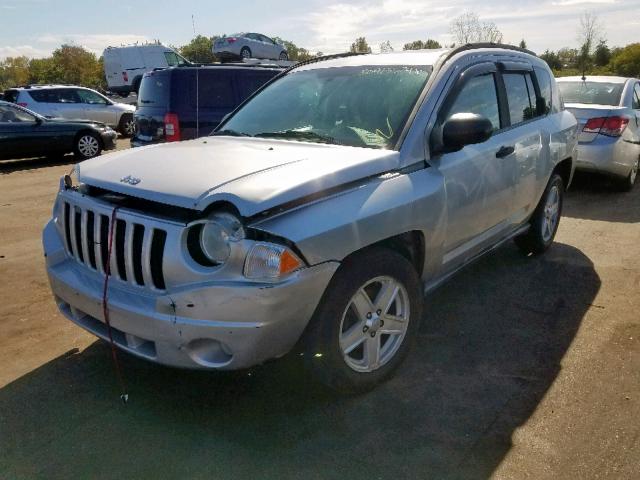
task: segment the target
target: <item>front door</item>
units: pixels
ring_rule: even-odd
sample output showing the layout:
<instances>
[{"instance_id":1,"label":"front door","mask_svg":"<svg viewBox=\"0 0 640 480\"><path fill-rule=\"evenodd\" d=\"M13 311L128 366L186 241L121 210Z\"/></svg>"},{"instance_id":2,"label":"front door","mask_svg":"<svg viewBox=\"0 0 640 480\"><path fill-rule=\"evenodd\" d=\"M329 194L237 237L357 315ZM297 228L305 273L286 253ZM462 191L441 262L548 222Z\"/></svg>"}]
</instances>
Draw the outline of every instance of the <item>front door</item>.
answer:
<instances>
[{"instance_id":1,"label":"front door","mask_svg":"<svg viewBox=\"0 0 640 480\"><path fill-rule=\"evenodd\" d=\"M447 202L447 219L444 264L454 267L472 257L502 234L509 226L509 219L513 213L513 195L517 177L513 155L514 149L508 143L504 129L506 125L498 94L498 74L492 62L475 67L463 74L444 104L443 111L438 115L442 124L455 113L472 113L482 115L490 120L494 128L493 136L485 142L466 146L458 151L443 154L436 160L438 168L444 178Z\"/></svg>"}]
</instances>

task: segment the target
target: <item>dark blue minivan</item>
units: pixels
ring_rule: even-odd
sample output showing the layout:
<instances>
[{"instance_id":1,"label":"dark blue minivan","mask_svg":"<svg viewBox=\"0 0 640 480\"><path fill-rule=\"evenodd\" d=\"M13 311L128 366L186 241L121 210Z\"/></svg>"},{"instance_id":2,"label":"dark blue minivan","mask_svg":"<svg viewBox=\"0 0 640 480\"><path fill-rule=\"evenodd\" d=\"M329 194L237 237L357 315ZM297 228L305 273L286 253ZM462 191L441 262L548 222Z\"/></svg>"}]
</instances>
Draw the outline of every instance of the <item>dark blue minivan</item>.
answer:
<instances>
[{"instance_id":1,"label":"dark blue minivan","mask_svg":"<svg viewBox=\"0 0 640 480\"><path fill-rule=\"evenodd\" d=\"M186 140L208 135L215 129L222 119L255 91L283 70L278 67L229 65L174 67L145 73L142 79L138 95L137 108L134 115L135 125L135 133L130 143L135 147L159 143Z\"/></svg>"}]
</instances>

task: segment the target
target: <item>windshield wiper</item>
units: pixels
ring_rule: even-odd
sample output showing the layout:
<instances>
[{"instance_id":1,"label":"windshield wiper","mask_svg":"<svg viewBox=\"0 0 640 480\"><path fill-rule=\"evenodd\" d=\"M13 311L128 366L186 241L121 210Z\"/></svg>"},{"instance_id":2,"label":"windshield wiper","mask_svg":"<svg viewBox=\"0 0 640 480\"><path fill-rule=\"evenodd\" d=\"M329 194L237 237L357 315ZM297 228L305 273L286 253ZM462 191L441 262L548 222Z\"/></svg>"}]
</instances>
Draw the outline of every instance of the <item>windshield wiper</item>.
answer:
<instances>
[{"instance_id":1,"label":"windshield wiper","mask_svg":"<svg viewBox=\"0 0 640 480\"><path fill-rule=\"evenodd\" d=\"M211 136L229 136L244 137L248 137L252 136L246 133L230 129L224 129L222 130L211 133Z\"/></svg>"},{"instance_id":2,"label":"windshield wiper","mask_svg":"<svg viewBox=\"0 0 640 480\"><path fill-rule=\"evenodd\" d=\"M287 138L296 139L305 139L321 143L329 143L333 144L337 143L333 137L309 130L285 130L287 131L275 132L262 132L255 135L255 137Z\"/></svg>"}]
</instances>

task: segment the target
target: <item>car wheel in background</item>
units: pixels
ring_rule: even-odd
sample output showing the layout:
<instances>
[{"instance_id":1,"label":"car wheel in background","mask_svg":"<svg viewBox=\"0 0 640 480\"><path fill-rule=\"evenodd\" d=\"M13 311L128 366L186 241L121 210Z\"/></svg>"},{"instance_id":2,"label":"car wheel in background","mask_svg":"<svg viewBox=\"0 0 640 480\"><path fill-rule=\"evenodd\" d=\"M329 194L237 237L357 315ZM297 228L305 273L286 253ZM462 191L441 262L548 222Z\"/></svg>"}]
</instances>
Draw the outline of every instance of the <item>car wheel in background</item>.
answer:
<instances>
[{"instance_id":1,"label":"car wheel in background","mask_svg":"<svg viewBox=\"0 0 640 480\"><path fill-rule=\"evenodd\" d=\"M287 52L283 52L285 51L281 52L279 56L279 60L283 61L287 61L288 60L288 56Z\"/></svg>"},{"instance_id":2,"label":"car wheel in background","mask_svg":"<svg viewBox=\"0 0 640 480\"><path fill-rule=\"evenodd\" d=\"M403 361L416 337L422 313L423 294L420 279L414 267L406 258L392 250L381 248L373 248L346 259L334 276L314 314L304 337L305 362L318 379L327 386L344 393L366 392L391 376Z\"/></svg>"},{"instance_id":3,"label":"car wheel in background","mask_svg":"<svg viewBox=\"0 0 640 480\"><path fill-rule=\"evenodd\" d=\"M135 122L132 114L123 114L120 119L118 127L118 131L125 137L132 137L135 132Z\"/></svg>"},{"instance_id":4,"label":"car wheel in background","mask_svg":"<svg viewBox=\"0 0 640 480\"><path fill-rule=\"evenodd\" d=\"M522 251L527 254L531 253L538 254L542 253L547 250L554 240L562 213L564 186L562 178L559 174L553 174L543 194L541 199L530 220L530 227L527 233L515 237L515 242Z\"/></svg>"},{"instance_id":5,"label":"car wheel in background","mask_svg":"<svg viewBox=\"0 0 640 480\"><path fill-rule=\"evenodd\" d=\"M81 160L92 158L99 155L101 152L102 148L100 140L94 133L84 132L77 136L74 152L76 156Z\"/></svg>"},{"instance_id":6,"label":"car wheel in background","mask_svg":"<svg viewBox=\"0 0 640 480\"><path fill-rule=\"evenodd\" d=\"M637 158L629 174L626 178L620 179L617 184L618 189L621 191L630 191L634 187L640 167L640 158Z\"/></svg>"},{"instance_id":7,"label":"car wheel in background","mask_svg":"<svg viewBox=\"0 0 640 480\"><path fill-rule=\"evenodd\" d=\"M251 58L252 54L250 49L247 47L243 47L241 50L240 54L243 59L246 59Z\"/></svg>"}]
</instances>

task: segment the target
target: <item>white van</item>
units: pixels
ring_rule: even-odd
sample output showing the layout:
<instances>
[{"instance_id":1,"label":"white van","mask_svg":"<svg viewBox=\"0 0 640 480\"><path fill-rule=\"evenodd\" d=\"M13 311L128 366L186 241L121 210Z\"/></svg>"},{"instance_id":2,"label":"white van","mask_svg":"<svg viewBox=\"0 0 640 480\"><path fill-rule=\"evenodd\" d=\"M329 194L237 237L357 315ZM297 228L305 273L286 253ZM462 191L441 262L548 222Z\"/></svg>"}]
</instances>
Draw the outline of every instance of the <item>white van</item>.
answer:
<instances>
[{"instance_id":1,"label":"white van","mask_svg":"<svg viewBox=\"0 0 640 480\"><path fill-rule=\"evenodd\" d=\"M171 66L186 65L191 63L171 48L159 44L136 45L117 47L109 47L103 52L105 76L109 90L126 97L131 92L138 92L142 75L146 72L158 68L166 68Z\"/></svg>"}]
</instances>

